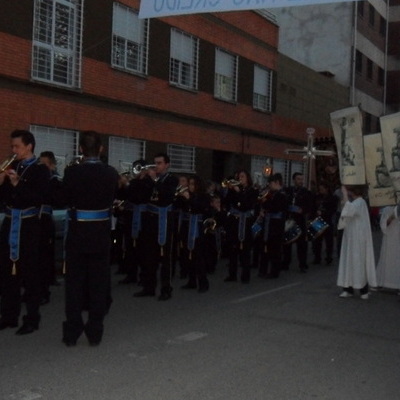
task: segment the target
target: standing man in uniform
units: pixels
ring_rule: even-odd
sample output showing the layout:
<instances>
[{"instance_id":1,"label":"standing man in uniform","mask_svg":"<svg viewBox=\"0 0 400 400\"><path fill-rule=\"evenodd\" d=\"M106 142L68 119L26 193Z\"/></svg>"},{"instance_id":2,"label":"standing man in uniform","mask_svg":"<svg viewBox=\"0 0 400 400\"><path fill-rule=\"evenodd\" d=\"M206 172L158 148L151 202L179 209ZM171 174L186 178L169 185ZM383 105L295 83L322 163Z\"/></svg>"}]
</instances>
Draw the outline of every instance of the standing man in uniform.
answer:
<instances>
[{"instance_id":1,"label":"standing man in uniform","mask_svg":"<svg viewBox=\"0 0 400 400\"><path fill-rule=\"evenodd\" d=\"M304 174L297 172L292 175L293 186L288 187L286 191L288 198L289 205L288 210L288 214L289 218L292 218L301 229L302 233L295 243L297 247L297 254L300 272L304 273L308 270L307 259L307 237L306 232L307 228L306 224L307 220L307 215L310 211L312 202L311 192L304 187ZM288 270L290 265L292 256L291 254L292 248L291 243L284 246L282 269Z\"/></svg>"},{"instance_id":2,"label":"standing man in uniform","mask_svg":"<svg viewBox=\"0 0 400 400\"><path fill-rule=\"evenodd\" d=\"M44 193L46 193L49 181L49 172L46 166L38 164L38 159L34 156L35 138L31 132L24 130L16 130L11 133L11 149L16 157L7 170L0 173L0 200L6 204L6 215L0 231L0 257L2 293L1 306L0 330L17 327L21 308L21 288L25 289L26 314L23 318L23 324L15 333L19 335L29 334L38 329L40 320L39 308L41 299L42 276L39 261L40 238L41 226L39 218L39 210L44 200Z\"/></svg>"},{"instance_id":3,"label":"standing man in uniform","mask_svg":"<svg viewBox=\"0 0 400 400\"><path fill-rule=\"evenodd\" d=\"M157 272L160 265L160 293L158 300L164 301L170 299L172 295L172 288L171 284L172 272L171 253L173 226L174 215L172 209L173 204L178 183L178 178L169 173L170 159L168 154L160 153L155 156L154 160L155 168L148 168L148 174L152 180L152 192L150 200L147 207L148 211L143 215L142 234L142 239L144 255L143 260L143 290L134 294L135 297L154 296L157 284Z\"/></svg>"},{"instance_id":4,"label":"standing man in uniform","mask_svg":"<svg viewBox=\"0 0 400 400\"><path fill-rule=\"evenodd\" d=\"M115 194L118 187L119 176L116 170L100 161L99 157L102 150L100 135L94 131L81 132L79 144L83 158L81 163L66 168L63 181L62 195L68 208L68 230L65 243L66 257L65 271L66 299L66 320L63 324L63 342L68 346L74 346L81 335L84 331L91 345L98 345L101 341L103 334L103 320L108 310L110 298L110 268L109 263L111 240L111 210ZM82 315L86 300L88 304L88 320L84 323Z\"/></svg>"}]
</instances>

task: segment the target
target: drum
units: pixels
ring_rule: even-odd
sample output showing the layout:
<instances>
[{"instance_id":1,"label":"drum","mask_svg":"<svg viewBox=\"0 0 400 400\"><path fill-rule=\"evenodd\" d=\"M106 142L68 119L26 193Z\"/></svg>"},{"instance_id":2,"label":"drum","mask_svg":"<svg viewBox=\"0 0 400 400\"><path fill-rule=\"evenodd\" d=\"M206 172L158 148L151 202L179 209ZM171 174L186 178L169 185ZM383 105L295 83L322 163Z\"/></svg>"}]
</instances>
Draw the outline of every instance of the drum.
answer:
<instances>
[{"instance_id":1,"label":"drum","mask_svg":"<svg viewBox=\"0 0 400 400\"><path fill-rule=\"evenodd\" d=\"M262 223L256 222L252 225L251 230L252 233L253 239L256 239L260 234L263 228L261 224Z\"/></svg>"},{"instance_id":2,"label":"drum","mask_svg":"<svg viewBox=\"0 0 400 400\"><path fill-rule=\"evenodd\" d=\"M294 242L301 236L302 232L301 228L297 225L295 221L291 219L287 219L285 223L284 244L288 245Z\"/></svg>"},{"instance_id":3,"label":"drum","mask_svg":"<svg viewBox=\"0 0 400 400\"><path fill-rule=\"evenodd\" d=\"M321 218L322 217L317 217L310 223L307 232L308 236L310 240L314 240L323 234L328 227L329 227L328 223Z\"/></svg>"}]
</instances>

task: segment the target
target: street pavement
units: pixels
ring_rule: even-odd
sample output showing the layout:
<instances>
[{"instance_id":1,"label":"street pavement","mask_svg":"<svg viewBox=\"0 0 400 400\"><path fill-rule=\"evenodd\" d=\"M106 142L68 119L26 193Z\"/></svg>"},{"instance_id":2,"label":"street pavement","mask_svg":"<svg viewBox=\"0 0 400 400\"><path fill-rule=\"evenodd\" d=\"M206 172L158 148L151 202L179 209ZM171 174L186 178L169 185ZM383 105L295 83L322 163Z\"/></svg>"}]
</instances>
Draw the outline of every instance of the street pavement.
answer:
<instances>
[{"instance_id":1,"label":"street pavement","mask_svg":"<svg viewBox=\"0 0 400 400\"><path fill-rule=\"evenodd\" d=\"M276 280L258 279L255 269L250 284L236 282L224 283L227 259L219 261L216 273L210 277L210 292L202 294L179 288L185 282L175 278L173 298L161 303L155 298L133 298L132 294L140 288L133 285L117 285L121 275L113 275L113 304L105 322L105 334L100 346L91 348L83 335L76 347L68 348L61 343L61 325L64 318L63 286L52 288L51 304L43 306L40 330L30 335L16 337L14 328L0 332L0 400L270 400L343 400L398 399L400 391L399 369L400 365L399 295L392 291L374 291L366 302L357 296L349 299L338 298L341 289L336 286L337 258L332 265L311 265L307 274L300 274L295 263ZM374 240L378 258L380 234L375 231Z\"/></svg>"}]
</instances>

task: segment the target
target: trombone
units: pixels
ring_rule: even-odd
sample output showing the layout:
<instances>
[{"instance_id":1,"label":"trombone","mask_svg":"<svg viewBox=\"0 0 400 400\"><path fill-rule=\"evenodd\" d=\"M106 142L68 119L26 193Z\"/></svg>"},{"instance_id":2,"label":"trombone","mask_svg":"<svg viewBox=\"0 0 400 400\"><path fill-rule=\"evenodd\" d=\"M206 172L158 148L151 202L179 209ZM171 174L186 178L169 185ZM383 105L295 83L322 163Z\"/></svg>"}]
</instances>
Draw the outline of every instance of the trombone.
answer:
<instances>
[{"instance_id":1,"label":"trombone","mask_svg":"<svg viewBox=\"0 0 400 400\"><path fill-rule=\"evenodd\" d=\"M7 169L15 159L17 156L17 154L13 154L13 155L4 161L0 164L0 173L2 173L6 171Z\"/></svg>"},{"instance_id":2,"label":"trombone","mask_svg":"<svg viewBox=\"0 0 400 400\"><path fill-rule=\"evenodd\" d=\"M240 184L241 183L237 180L233 179L225 179L221 182L221 186L224 188L228 187L229 185L234 186L239 186Z\"/></svg>"}]
</instances>

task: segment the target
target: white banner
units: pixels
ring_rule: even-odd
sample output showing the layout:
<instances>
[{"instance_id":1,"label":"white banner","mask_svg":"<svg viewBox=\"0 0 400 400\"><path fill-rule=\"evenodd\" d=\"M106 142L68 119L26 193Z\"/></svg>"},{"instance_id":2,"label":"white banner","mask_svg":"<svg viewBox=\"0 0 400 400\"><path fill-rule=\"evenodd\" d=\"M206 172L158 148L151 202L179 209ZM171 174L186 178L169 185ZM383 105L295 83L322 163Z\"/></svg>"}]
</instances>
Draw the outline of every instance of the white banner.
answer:
<instances>
[{"instance_id":1,"label":"white banner","mask_svg":"<svg viewBox=\"0 0 400 400\"><path fill-rule=\"evenodd\" d=\"M396 204L395 193L390 175L385 160L381 133L377 133L364 136L364 151L366 163L366 174L368 186L368 193L369 203L371 207L382 207Z\"/></svg>"},{"instance_id":2,"label":"white banner","mask_svg":"<svg viewBox=\"0 0 400 400\"><path fill-rule=\"evenodd\" d=\"M340 169L340 175L341 183L345 185L362 185L366 183L364 154L363 150L362 117L361 112L358 107L351 107L345 109L339 110L330 114L331 123L334 133L335 140L338 152L338 156Z\"/></svg>"},{"instance_id":3,"label":"white banner","mask_svg":"<svg viewBox=\"0 0 400 400\"><path fill-rule=\"evenodd\" d=\"M235 11L268 8L273 8L297 6L305 5L344 2L342 0L141 0L139 18L148 18L187 14L216 12L229 11ZM347 0L350 1L357 1L355 0Z\"/></svg>"}]
</instances>

